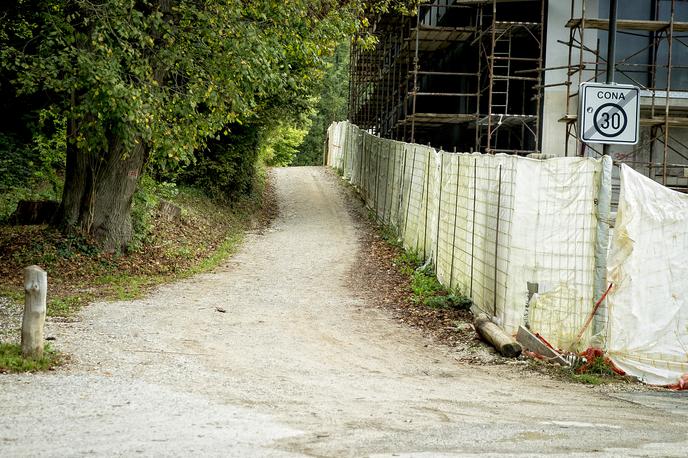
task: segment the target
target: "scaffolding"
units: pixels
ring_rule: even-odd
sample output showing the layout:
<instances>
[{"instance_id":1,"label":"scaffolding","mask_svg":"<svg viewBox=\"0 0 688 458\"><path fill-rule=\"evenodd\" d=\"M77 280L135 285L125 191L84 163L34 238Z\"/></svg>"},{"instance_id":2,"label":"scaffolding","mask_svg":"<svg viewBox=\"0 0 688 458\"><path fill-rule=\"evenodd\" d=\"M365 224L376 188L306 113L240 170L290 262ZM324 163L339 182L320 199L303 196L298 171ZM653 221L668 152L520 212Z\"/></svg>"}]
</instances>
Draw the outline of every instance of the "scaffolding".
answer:
<instances>
[{"instance_id":1,"label":"scaffolding","mask_svg":"<svg viewBox=\"0 0 688 458\"><path fill-rule=\"evenodd\" d=\"M468 151L495 153L527 154L539 152L544 6L544 0L503 1L497 0L436 0L419 5L414 16L383 15L375 19L365 34L376 36L376 45L371 47L362 46L360 37L352 41L349 105L349 118L355 124L382 137Z\"/></svg>"},{"instance_id":2,"label":"scaffolding","mask_svg":"<svg viewBox=\"0 0 688 458\"><path fill-rule=\"evenodd\" d=\"M675 72L685 72L688 66L681 62L675 62L677 54L685 55L688 37L680 34L688 32L688 19L688 9L684 7L678 12L676 0L651 0L647 11L649 16L647 20L619 18L617 22L617 32L627 45L625 54L620 55L618 49L615 65L617 75L625 82L638 86L641 90L641 127L643 134L638 144L632 148L617 148L612 156L616 164L625 163L666 186L684 191L688 190L688 87L687 80L675 82ZM566 145L566 155L592 156L602 156L601 146L582 143L578 138L578 92L581 83L604 80L607 64L600 35L606 35L609 28L609 19L601 17L599 9L591 10L597 3L584 0L571 0L570 20L565 25L569 29L568 52L568 77L566 83L567 102L566 115L560 120L566 123L567 140Z\"/></svg>"},{"instance_id":3,"label":"scaffolding","mask_svg":"<svg viewBox=\"0 0 688 458\"><path fill-rule=\"evenodd\" d=\"M484 146L483 150L488 153L504 153L527 154L539 151L539 123L541 107L541 71L543 59L543 40L544 2L539 2L540 12L535 21L512 21L499 17L497 3L493 1L490 9L483 7L481 13L482 30L477 39L481 42L480 47L487 77L485 83L481 88L481 92L486 92L488 97L486 115L480 119L480 125L483 129ZM499 135L507 137L506 147L500 146Z\"/></svg>"}]
</instances>

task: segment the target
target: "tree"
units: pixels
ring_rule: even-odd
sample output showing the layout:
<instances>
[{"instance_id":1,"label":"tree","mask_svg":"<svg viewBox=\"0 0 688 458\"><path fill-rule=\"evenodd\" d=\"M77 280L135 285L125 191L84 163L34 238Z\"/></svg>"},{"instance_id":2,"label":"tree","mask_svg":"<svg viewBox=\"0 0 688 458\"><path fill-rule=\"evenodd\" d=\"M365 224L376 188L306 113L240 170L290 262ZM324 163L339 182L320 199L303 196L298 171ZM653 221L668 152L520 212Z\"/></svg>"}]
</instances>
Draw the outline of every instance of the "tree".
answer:
<instances>
[{"instance_id":1,"label":"tree","mask_svg":"<svg viewBox=\"0 0 688 458\"><path fill-rule=\"evenodd\" d=\"M273 108L273 101L307 98L323 72L324 59L344 36L350 35L363 21L363 11L371 4L361 1L333 0L222 0L202 2L191 0L18 0L5 11L0 26L0 61L19 97L39 94L66 119L67 135L65 184L57 223L68 231L81 231L95 236L107 250L124 248L132 236L130 212L133 195L145 164L153 161L161 170L190 163L213 143L229 136L228 126L250 122ZM374 12L390 7L389 0L372 3Z\"/></svg>"},{"instance_id":2,"label":"tree","mask_svg":"<svg viewBox=\"0 0 688 458\"><path fill-rule=\"evenodd\" d=\"M343 42L338 45L334 54L328 61L328 70L321 83L317 105L311 118L311 126L301 145L293 163L295 165L322 165L323 147L327 129L332 122L345 119L347 114L347 104L349 77L349 42Z\"/></svg>"}]
</instances>

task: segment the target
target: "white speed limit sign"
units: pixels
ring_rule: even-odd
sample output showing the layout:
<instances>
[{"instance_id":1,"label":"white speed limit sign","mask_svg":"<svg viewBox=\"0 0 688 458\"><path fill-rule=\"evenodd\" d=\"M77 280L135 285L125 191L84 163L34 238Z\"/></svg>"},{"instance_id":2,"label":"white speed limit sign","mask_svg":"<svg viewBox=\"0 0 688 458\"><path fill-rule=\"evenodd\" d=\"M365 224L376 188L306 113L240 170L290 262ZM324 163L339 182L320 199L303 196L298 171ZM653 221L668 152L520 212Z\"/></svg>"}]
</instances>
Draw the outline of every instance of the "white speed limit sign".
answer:
<instances>
[{"instance_id":1,"label":"white speed limit sign","mask_svg":"<svg viewBox=\"0 0 688 458\"><path fill-rule=\"evenodd\" d=\"M579 135L582 142L591 143L621 144L630 145L637 144L639 136L639 114L640 96L638 87L629 85L588 83L584 83L580 85L579 128Z\"/></svg>"}]
</instances>

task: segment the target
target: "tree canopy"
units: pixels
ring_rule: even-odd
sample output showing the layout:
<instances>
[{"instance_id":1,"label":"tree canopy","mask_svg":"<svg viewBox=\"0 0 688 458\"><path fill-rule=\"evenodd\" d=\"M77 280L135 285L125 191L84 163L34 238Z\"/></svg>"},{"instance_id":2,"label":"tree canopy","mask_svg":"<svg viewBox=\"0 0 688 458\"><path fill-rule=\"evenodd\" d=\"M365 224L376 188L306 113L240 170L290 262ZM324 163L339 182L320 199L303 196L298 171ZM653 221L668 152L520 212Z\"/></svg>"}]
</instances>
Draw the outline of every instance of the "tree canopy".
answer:
<instances>
[{"instance_id":1,"label":"tree canopy","mask_svg":"<svg viewBox=\"0 0 688 458\"><path fill-rule=\"evenodd\" d=\"M241 125L266 123L303 114L310 106L336 45L366 23L366 15L405 5L402 1L292 0L288 1L266 0L18 0L0 14L0 69L3 94L25 101L36 114L47 110L66 124L66 170L59 225L93 234L109 248L123 247L130 237L129 209L137 181L147 163L166 173L190 165L218 142L230 139L233 131L246 131Z\"/></svg>"}]
</instances>

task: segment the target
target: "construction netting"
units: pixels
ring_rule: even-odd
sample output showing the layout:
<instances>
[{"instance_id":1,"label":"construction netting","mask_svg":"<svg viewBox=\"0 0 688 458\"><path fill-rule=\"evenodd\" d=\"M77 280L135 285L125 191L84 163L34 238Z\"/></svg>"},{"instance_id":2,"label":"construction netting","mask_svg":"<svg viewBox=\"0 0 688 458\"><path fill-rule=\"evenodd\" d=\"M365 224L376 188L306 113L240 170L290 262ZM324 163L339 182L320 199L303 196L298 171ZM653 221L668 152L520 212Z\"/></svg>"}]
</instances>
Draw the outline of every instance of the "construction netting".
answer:
<instances>
[{"instance_id":1,"label":"construction netting","mask_svg":"<svg viewBox=\"0 0 688 458\"><path fill-rule=\"evenodd\" d=\"M593 312L596 297L604 291L608 217L598 217L601 189L610 194L610 181L602 178L610 175L610 162L588 158L533 159L509 155L490 155L437 151L431 147L382 139L366 132L347 122L339 122L329 127L327 161L355 186L379 220L395 229L404 246L434 265L438 279L443 285L470 298L476 309L493 317L506 332L515 333L520 325L526 325L560 349L587 348L595 334L604 332L603 314L599 313L592 326L585 326Z\"/></svg>"},{"instance_id":2,"label":"construction netting","mask_svg":"<svg viewBox=\"0 0 688 458\"><path fill-rule=\"evenodd\" d=\"M608 334L607 349L613 362L623 370L651 384L675 384L688 370L688 196L669 189L623 165L620 170L621 186L617 216L609 257L609 281L613 283L608 299Z\"/></svg>"}]
</instances>

